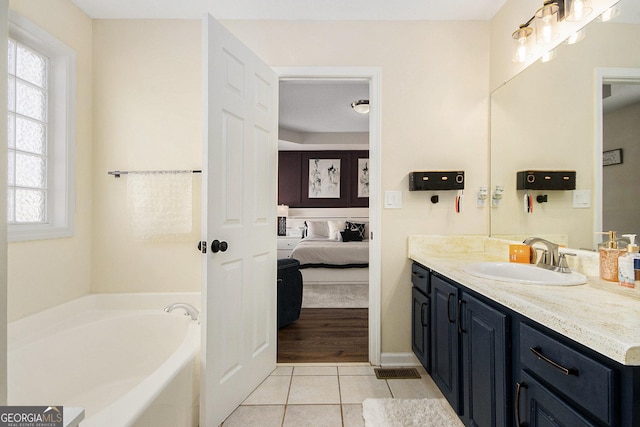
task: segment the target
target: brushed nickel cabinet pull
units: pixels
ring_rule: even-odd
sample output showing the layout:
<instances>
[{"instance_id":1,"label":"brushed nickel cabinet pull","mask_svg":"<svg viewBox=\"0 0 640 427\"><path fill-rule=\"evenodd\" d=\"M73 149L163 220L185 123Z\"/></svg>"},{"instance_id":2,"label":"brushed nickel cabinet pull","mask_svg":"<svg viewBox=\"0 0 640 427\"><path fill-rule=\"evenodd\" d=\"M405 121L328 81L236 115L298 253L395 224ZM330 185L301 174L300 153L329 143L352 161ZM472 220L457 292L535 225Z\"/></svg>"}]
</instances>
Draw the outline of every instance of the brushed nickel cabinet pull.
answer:
<instances>
[{"instance_id":1,"label":"brushed nickel cabinet pull","mask_svg":"<svg viewBox=\"0 0 640 427\"><path fill-rule=\"evenodd\" d=\"M457 312L458 332L460 334L468 332L462 328L462 317L463 305L467 302L459 298L458 303L458 314Z\"/></svg>"},{"instance_id":2,"label":"brushed nickel cabinet pull","mask_svg":"<svg viewBox=\"0 0 640 427\"><path fill-rule=\"evenodd\" d=\"M455 313L453 319L451 317L451 302L452 298L456 298L454 293L448 293L447 302L447 318L448 322L454 324L456 321ZM454 302L455 304L455 299Z\"/></svg>"},{"instance_id":3,"label":"brushed nickel cabinet pull","mask_svg":"<svg viewBox=\"0 0 640 427\"><path fill-rule=\"evenodd\" d=\"M515 409L515 418L516 426L518 427L522 427L526 426L524 425L520 422L520 410L519 412L520 404L520 399L521 389L524 388L526 389L527 387L526 383L522 382L518 382L520 383L516 383Z\"/></svg>"},{"instance_id":4,"label":"brushed nickel cabinet pull","mask_svg":"<svg viewBox=\"0 0 640 427\"><path fill-rule=\"evenodd\" d=\"M424 321L425 315L424 317L425 307L429 306L428 305L428 299L427 302L421 304L421 323L422 327L427 327L429 323L425 323L425 319Z\"/></svg>"},{"instance_id":5,"label":"brushed nickel cabinet pull","mask_svg":"<svg viewBox=\"0 0 640 427\"><path fill-rule=\"evenodd\" d=\"M539 359L544 361L560 371L566 375L572 375L579 376L579 370L575 368L567 368L543 355L542 350L539 346L535 347L530 347L530 351Z\"/></svg>"}]
</instances>

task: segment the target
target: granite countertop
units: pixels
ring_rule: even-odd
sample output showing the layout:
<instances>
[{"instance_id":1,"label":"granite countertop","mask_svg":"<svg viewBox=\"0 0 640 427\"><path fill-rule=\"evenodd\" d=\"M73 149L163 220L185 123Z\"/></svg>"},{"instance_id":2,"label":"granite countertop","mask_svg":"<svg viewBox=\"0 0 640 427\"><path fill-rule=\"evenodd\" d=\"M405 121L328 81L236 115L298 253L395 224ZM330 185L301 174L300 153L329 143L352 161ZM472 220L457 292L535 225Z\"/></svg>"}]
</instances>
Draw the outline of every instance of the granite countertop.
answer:
<instances>
[{"instance_id":1,"label":"granite countertop","mask_svg":"<svg viewBox=\"0 0 640 427\"><path fill-rule=\"evenodd\" d=\"M473 262L486 261L507 261L508 242L478 236L474 239L464 235L463 241L456 240L453 245L455 250L443 251L442 241L437 242L445 236L411 236L409 240L409 258L508 308L529 318L623 365L640 365L640 293L637 289L630 292L620 292L616 283L602 281L596 276L589 276L587 267L582 272L588 275L588 284L575 286L560 286L526 285L480 278L463 271L463 267ZM577 265L585 261L577 259ZM451 241L445 247L451 247Z\"/></svg>"}]
</instances>

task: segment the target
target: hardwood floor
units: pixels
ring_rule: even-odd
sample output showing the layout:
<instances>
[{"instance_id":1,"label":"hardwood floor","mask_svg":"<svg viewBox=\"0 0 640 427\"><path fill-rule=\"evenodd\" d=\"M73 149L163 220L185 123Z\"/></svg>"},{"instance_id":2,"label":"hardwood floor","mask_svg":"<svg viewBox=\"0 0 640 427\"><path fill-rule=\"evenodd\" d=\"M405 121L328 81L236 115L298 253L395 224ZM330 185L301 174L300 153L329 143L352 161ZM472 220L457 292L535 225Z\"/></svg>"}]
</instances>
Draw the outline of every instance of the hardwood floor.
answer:
<instances>
[{"instance_id":1,"label":"hardwood floor","mask_svg":"<svg viewBox=\"0 0 640 427\"><path fill-rule=\"evenodd\" d=\"M281 363L336 362L368 362L368 309L358 309L302 308L300 319L278 331L278 345L277 362Z\"/></svg>"}]
</instances>

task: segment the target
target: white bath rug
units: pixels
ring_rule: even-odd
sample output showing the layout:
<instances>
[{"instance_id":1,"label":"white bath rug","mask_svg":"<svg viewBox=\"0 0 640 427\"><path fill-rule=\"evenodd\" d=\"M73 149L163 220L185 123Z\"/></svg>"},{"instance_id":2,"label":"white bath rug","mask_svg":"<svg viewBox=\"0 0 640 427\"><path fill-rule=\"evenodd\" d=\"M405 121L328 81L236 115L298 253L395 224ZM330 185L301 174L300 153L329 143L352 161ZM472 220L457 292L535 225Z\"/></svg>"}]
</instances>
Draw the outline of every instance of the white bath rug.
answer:
<instances>
[{"instance_id":1,"label":"white bath rug","mask_svg":"<svg viewBox=\"0 0 640 427\"><path fill-rule=\"evenodd\" d=\"M445 398L409 399L374 399L370 398L363 401L363 416L366 427L463 427L463 424L448 403Z\"/></svg>"}]
</instances>

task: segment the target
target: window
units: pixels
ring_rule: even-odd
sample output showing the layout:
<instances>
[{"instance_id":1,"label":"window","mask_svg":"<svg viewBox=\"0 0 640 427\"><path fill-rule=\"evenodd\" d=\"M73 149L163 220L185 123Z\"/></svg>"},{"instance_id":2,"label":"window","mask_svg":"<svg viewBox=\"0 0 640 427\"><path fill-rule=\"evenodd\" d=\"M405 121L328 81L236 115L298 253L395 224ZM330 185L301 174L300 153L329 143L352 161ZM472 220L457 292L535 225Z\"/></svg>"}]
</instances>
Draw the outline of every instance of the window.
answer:
<instances>
[{"instance_id":1,"label":"window","mask_svg":"<svg viewBox=\"0 0 640 427\"><path fill-rule=\"evenodd\" d=\"M8 182L7 197L8 241L32 240L71 236L74 230L75 189L75 167L74 160L75 138L75 52L70 48L26 19L15 14L10 14L10 31L8 43Z\"/></svg>"}]
</instances>

